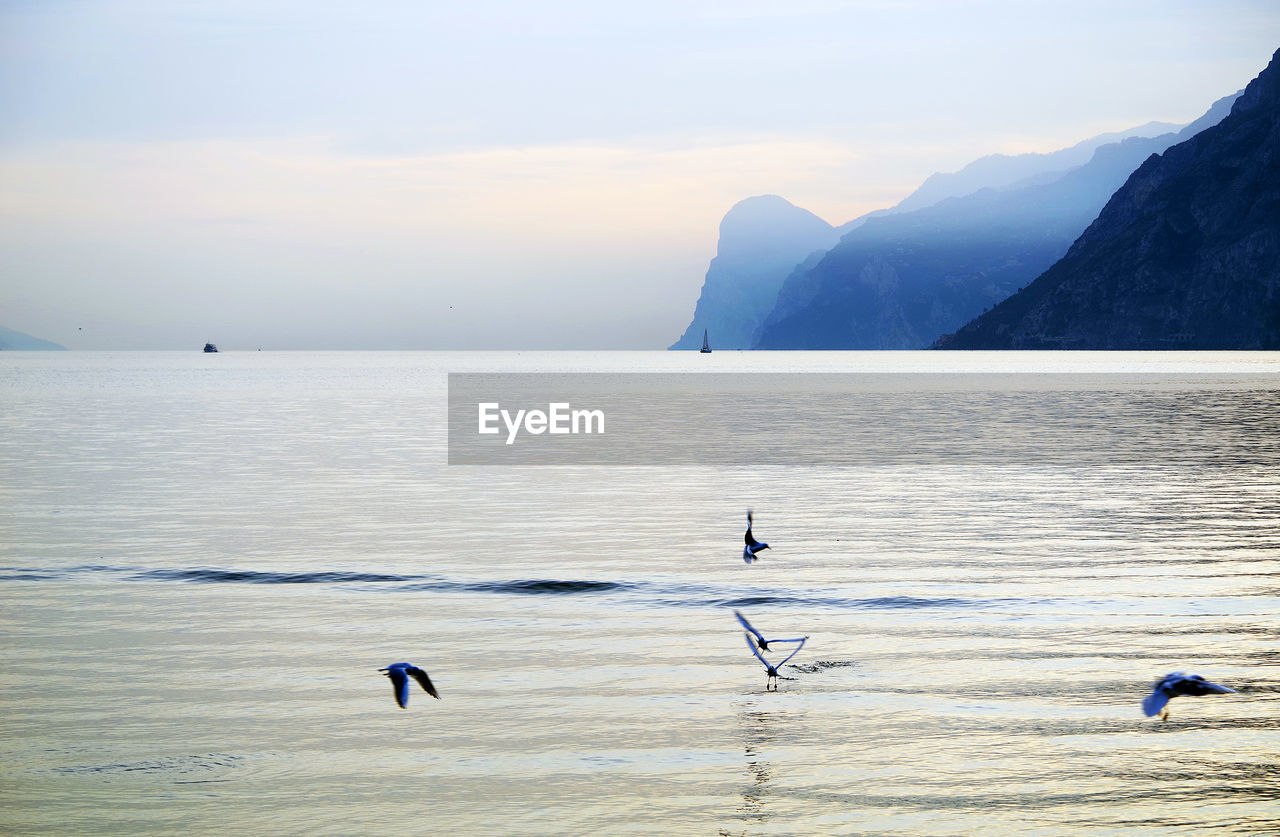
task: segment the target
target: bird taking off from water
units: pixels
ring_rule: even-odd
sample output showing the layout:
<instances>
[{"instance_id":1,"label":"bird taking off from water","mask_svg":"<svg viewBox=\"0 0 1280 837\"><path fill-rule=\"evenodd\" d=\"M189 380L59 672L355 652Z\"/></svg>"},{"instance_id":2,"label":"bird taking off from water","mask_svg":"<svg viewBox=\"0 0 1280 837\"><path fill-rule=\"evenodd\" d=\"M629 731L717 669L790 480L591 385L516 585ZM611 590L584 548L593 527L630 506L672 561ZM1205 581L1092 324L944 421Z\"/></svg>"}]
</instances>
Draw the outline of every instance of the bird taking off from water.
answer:
<instances>
[{"instance_id":1,"label":"bird taking off from water","mask_svg":"<svg viewBox=\"0 0 1280 837\"><path fill-rule=\"evenodd\" d=\"M1238 693L1234 690L1206 680L1201 675L1188 675L1182 672L1174 672L1167 675L1155 684L1152 694L1143 700L1143 712L1149 717L1159 714L1162 721L1166 721L1169 714L1166 704L1173 698L1179 696L1202 696L1210 694Z\"/></svg>"},{"instance_id":2,"label":"bird taking off from water","mask_svg":"<svg viewBox=\"0 0 1280 837\"><path fill-rule=\"evenodd\" d=\"M407 662L399 662L378 670L390 678L398 705L402 708L406 708L409 701L409 676L417 681L425 691L433 697L439 699L439 695L425 671Z\"/></svg>"},{"instance_id":3,"label":"bird taking off from water","mask_svg":"<svg viewBox=\"0 0 1280 837\"><path fill-rule=\"evenodd\" d=\"M745 545L743 553L743 559L745 563L750 564L757 560L757 553L762 550L771 548L767 543L758 542L753 536L751 531L753 518L753 512L749 509L747 512L748 526L744 537Z\"/></svg>"},{"instance_id":4,"label":"bird taking off from water","mask_svg":"<svg viewBox=\"0 0 1280 837\"><path fill-rule=\"evenodd\" d=\"M771 684L773 690L777 691L777 680L779 676L778 670L799 652L806 641L807 637L791 640L771 640L771 642L797 642L796 648L790 654L775 665L771 665L758 648L759 641L754 639L750 634L744 633L744 638L749 648L756 657L765 667L767 672L766 691L770 690Z\"/></svg>"},{"instance_id":5,"label":"bird taking off from water","mask_svg":"<svg viewBox=\"0 0 1280 837\"><path fill-rule=\"evenodd\" d=\"M753 627L739 611L734 610L734 615L745 629L744 637L748 646L756 657L767 669L766 691L772 683L775 690L779 669L800 651L808 637L804 637L789 639L765 639L762 634ZM780 662L772 666L760 651L770 651L770 643L796 643L796 648Z\"/></svg>"}]
</instances>

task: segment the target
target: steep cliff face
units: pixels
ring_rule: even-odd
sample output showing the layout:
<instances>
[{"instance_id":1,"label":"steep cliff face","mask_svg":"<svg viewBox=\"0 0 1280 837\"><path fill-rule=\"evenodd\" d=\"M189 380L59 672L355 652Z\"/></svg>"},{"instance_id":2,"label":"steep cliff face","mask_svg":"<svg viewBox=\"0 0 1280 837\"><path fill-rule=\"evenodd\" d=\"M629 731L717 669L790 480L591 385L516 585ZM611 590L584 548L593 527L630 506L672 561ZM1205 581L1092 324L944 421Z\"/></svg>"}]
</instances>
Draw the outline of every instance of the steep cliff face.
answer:
<instances>
[{"instance_id":1,"label":"steep cliff face","mask_svg":"<svg viewBox=\"0 0 1280 837\"><path fill-rule=\"evenodd\" d=\"M753 346L762 349L916 349L925 347L1013 293L1057 261L1142 160L1178 141L1184 135L1172 133L1153 138L1135 137L1098 147L1086 165L1058 174L1048 184L1035 177L1032 184L1005 190L987 189L916 211L870 218L810 268L796 270L783 284L774 307L757 333ZM1230 96L1205 115L1207 120L1225 113Z\"/></svg>"},{"instance_id":2,"label":"steep cliff face","mask_svg":"<svg viewBox=\"0 0 1280 837\"><path fill-rule=\"evenodd\" d=\"M1062 259L1022 291L938 343L939 348L975 349L1062 348L1099 349L1280 349L1280 54L1278 50L1268 67L1247 87L1223 121L1149 159L1136 170Z\"/></svg>"},{"instance_id":3,"label":"steep cliff face","mask_svg":"<svg viewBox=\"0 0 1280 837\"><path fill-rule=\"evenodd\" d=\"M750 348L753 335L773 305L783 281L801 261L815 251L824 251L836 243L839 233L825 221L777 196L767 195L747 199L735 205L721 222L717 255L710 263L691 324L671 349L698 349L701 345L704 328L709 331L714 348Z\"/></svg>"}]
</instances>

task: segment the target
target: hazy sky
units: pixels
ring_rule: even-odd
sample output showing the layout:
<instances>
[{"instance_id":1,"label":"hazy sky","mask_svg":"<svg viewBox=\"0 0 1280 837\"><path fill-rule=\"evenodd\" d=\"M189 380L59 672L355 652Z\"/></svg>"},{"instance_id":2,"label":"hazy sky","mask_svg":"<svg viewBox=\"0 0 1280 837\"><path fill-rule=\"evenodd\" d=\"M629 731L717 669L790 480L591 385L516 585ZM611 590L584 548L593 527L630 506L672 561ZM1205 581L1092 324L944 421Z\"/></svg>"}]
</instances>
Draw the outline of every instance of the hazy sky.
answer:
<instances>
[{"instance_id":1,"label":"hazy sky","mask_svg":"<svg viewBox=\"0 0 1280 837\"><path fill-rule=\"evenodd\" d=\"M988 152L1052 151L1096 134L1156 120L1185 123L1256 76L1280 44L1280 5L1271 0L1108 2L817 0L648 0L644 3L224 0L0 1L0 324L78 348L196 348L208 339L230 348L662 348L677 338L689 321L724 212L746 196L776 193L836 224L902 199L933 171L952 171Z\"/></svg>"}]
</instances>

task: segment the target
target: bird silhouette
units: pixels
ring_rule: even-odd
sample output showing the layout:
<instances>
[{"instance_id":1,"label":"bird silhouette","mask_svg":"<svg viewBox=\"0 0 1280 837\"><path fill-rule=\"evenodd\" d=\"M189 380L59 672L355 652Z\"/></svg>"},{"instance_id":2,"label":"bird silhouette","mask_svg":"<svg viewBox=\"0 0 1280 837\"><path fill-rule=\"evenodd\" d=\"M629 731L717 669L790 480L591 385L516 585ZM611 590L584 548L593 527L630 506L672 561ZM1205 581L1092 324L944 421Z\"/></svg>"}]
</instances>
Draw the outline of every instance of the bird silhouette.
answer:
<instances>
[{"instance_id":1,"label":"bird silhouette","mask_svg":"<svg viewBox=\"0 0 1280 837\"><path fill-rule=\"evenodd\" d=\"M1167 704L1173 698L1179 696L1202 696L1210 694L1238 693L1234 690L1206 680L1201 675L1188 675L1182 672L1174 672L1165 676L1155 684L1152 694L1143 700L1143 712L1149 717L1159 714L1162 721L1167 721L1169 714Z\"/></svg>"},{"instance_id":2,"label":"bird silhouette","mask_svg":"<svg viewBox=\"0 0 1280 837\"><path fill-rule=\"evenodd\" d=\"M766 640L761 633L752 626L741 612L735 609L733 613L745 630L755 637L757 646L760 650L769 651L769 643L803 643L806 637L791 639L780 639Z\"/></svg>"},{"instance_id":3,"label":"bird silhouette","mask_svg":"<svg viewBox=\"0 0 1280 837\"><path fill-rule=\"evenodd\" d=\"M409 700L409 678L411 677L418 682L425 691L433 697L439 699L439 695L425 671L407 662L399 662L378 670L390 678L398 705L402 708L407 708Z\"/></svg>"},{"instance_id":4,"label":"bird silhouette","mask_svg":"<svg viewBox=\"0 0 1280 837\"><path fill-rule=\"evenodd\" d=\"M748 646L759 661L765 666L767 672L766 691L772 685L776 691L776 680L779 676L778 669L798 653L803 646L808 637L804 637L788 639L766 639L738 610L734 610L734 615L745 629L744 637ZM771 665L761 652L775 650L770 648L770 643L796 643L796 648L786 657L775 665Z\"/></svg>"},{"instance_id":5,"label":"bird silhouette","mask_svg":"<svg viewBox=\"0 0 1280 837\"><path fill-rule=\"evenodd\" d=\"M755 539L752 534L753 513L751 509L747 511L748 526L744 537L745 547L743 553L743 559L745 563L750 564L757 560L757 553L765 549L770 549L769 544L760 542Z\"/></svg>"},{"instance_id":6,"label":"bird silhouette","mask_svg":"<svg viewBox=\"0 0 1280 837\"><path fill-rule=\"evenodd\" d=\"M748 647L760 662L765 666L767 674L766 685L767 692L772 684L773 691L777 689L778 670L799 652L803 646L807 637L796 640L772 640L772 642L798 642L797 646L790 654L775 665L771 665L758 648L758 644L749 633L744 633L744 638Z\"/></svg>"}]
</instances>

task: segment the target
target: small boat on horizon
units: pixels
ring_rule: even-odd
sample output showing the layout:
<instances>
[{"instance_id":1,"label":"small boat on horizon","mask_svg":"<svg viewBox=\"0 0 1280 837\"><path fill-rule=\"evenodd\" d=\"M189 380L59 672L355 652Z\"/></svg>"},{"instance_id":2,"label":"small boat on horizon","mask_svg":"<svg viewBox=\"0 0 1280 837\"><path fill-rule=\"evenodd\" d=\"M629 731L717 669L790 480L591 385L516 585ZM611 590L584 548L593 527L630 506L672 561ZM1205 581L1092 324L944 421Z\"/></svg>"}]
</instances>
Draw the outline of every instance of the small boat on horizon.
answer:
<instances>
[{"instance_id":1,"label":"small boat on horizon","mask_svg":"<svg viewBox=\"0 0 1280 837\"><path fill-rule=\"evenodd\" d=\"M217 353L218 349L215 344L210 342L206 342L203 349L203 353Z\"/></svg>"},{"instance_id":2,"label":"small boat on horizon","mask_svg":"<svg viewBox=\"0 0 1280 837\"><path fill-rule=\"evenodd\" d=\"M704 337L702 346L700 350L701 353L711 353L712 350L709 344L708 335L707 329L704 328Z\"/></svg>"}]
</instances>

